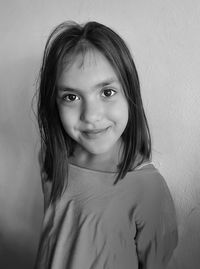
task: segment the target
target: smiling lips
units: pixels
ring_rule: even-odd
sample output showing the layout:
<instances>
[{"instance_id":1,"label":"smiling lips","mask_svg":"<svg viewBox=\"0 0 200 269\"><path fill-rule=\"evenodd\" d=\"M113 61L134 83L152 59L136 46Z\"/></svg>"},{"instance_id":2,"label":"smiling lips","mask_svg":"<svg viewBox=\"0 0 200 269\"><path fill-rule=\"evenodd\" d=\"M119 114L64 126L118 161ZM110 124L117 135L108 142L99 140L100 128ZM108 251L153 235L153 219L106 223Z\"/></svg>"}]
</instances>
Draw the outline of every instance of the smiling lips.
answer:
<instances>
[{"instance_id":1,"label":"smiling lips","mask_svg":"<svg viewBox=\"0 0 200 269\"><path fill-rule=\"evenodd\" d=\"M95 139L106 133L109 128L110 127L106 127L108 128L100 129L86 130L82 131L83 135L87 138L91 139Z\"/></svg>"}]
</instances>

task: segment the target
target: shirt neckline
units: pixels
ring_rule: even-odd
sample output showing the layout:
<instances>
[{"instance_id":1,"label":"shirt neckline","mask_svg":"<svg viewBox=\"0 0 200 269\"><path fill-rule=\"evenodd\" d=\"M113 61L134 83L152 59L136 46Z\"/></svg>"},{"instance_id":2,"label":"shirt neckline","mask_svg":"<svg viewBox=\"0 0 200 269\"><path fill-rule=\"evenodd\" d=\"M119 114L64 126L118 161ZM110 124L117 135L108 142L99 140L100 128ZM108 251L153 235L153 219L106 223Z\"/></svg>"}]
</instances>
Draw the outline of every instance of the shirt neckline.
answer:
<instances>
[{"instance_id":1,"label":"shirt neckline","mask_svg":"<svg viewBox=\"0 0 200 269\"><path fill-rule=\"evenodd\" d=\"M117 173L118 172L108 171L104 171L91 169L84 167L80 166L70 163L69 162L69 167L72 167L70 168L75 169L83 172L90 173L99 174L112 175L116 175ZM154 167L153 162L150 161L148 162L143 163L137 167L133 170L128 171L128 173L137 172L141 170L142 170L146 169L150 167Z\"/></svg>"},{"instance_id":2,"label":"shirt neckline","mask_svg":"<svg viewBox=\"0 0 200 269\"><path fill-rule=\"evenodd\" d=\"M152 170L152 172L155 168L154 166L151 162L147 162L137 167L139 168L128 172L125 177L124 179L118 180L116 183L117 172L110 172L94 170L83 167L78 166L74 164L69 163L69 170L71 175L73 175L73 179L83 182L89 184L95 184L98 182L101 186L101 184L112 187L119 187L125 181L123 181L127 176L127 178L131 178L138 175L142 172Z\"/></svg>"}]
</instances>

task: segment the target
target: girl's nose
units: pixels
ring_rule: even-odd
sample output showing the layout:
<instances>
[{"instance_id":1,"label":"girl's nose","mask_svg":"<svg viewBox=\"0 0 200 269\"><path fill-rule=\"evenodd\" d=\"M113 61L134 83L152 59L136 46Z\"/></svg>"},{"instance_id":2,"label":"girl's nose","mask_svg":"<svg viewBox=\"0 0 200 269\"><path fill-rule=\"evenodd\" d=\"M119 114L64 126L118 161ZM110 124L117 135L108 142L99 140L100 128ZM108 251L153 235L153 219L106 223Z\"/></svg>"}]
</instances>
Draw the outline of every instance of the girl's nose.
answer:
<instances>
[{"instance_id":1,"label":"girl's nose","mask_svg":"<svg viewBox=\"0 0 200 269\"><path fill-rule=\"evenodd\" d=\"M94 123L100 120L101 120L103 113L103 108L102 104L98 103L95 102L91 100L90 102L86 102L83 107L81 114L81 120L87 123Z\"/></svg>"}]
</instances>

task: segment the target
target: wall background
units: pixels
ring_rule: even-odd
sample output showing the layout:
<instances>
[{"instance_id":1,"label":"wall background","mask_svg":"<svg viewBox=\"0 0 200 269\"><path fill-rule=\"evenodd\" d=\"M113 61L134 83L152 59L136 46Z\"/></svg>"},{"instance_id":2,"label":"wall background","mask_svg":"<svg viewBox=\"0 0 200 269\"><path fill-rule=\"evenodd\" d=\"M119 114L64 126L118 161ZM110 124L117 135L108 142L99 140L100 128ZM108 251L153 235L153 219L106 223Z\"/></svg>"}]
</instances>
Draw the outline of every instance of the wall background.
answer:
<instances>
[{"instance_id":1,"label":"wall background","mask_svg":"<svg viewBox=\"0 0 200 269\"><path fill-rule=\"evenodd\" d=\"M177 211L180 240L174 255L174 263L176 268L187 269L196 269L200 261L200 168L200 88L200 0L164 0L72 0L15 0L0 0L0 6L0 123L0 267L5 269L18 268L31 268L34 262L41 224L43 209L43 203L37 159L37 154L39 147L39 139L35 120L31 107L31 101L34 93L43 50L47 37L54 26L65 20L75 20L79 22L84 22L88 20L96 20L108 25L118 32L127 42L132 51L141 81L143 100L153 139L153 160L164 176L172 193Z\"/></svg>"}]
</instances>

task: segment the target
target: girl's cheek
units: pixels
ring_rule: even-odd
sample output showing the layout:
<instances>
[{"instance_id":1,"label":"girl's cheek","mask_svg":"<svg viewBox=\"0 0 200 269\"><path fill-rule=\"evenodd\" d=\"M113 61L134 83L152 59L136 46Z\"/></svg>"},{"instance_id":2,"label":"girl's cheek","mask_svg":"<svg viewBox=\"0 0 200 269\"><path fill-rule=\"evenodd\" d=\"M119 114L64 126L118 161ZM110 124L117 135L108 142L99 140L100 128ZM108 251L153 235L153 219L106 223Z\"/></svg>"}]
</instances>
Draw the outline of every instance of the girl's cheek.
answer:
<instances>
[{"instance_id":1,"label":"girl's cheek","mask_svg":"<svg viewBox=\"0 0 200 269\"><path fill-rule=\"evenodd\" d=\"M68 125L72 125L76 123L79 119L80 116L79 115L80 113L78 109L71 108L67 108L65 107L60 110L60 114L61 122L62 120L63 124Z\"/></svg>"},{"instance_id":2,"label":"girl's cheek","mask_svg":"<svg viewBox=\"0 0 200 269\"><path fill-rule=\"evenodd\" d=\"M112 106L109 106L107 112L108 110L108 114L110 114L110 116L118 118L123 118L127 116L128 114L128 105L126 101L127 100L121 100L121 101L115 104L112 104Z\"/></svg>"}]
</instances>

